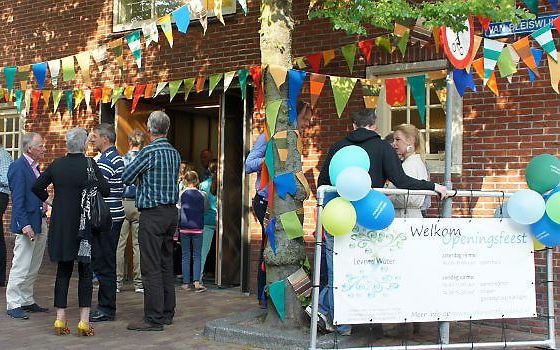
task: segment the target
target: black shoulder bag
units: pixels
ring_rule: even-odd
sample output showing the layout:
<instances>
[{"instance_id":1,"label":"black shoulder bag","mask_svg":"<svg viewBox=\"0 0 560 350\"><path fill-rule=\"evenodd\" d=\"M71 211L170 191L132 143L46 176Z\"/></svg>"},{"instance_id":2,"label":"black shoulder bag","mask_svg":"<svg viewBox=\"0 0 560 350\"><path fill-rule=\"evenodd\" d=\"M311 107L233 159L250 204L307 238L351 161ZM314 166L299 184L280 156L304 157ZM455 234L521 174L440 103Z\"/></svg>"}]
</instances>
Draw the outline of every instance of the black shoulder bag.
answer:
<instances>
[{"instance_id":1,"label":"black shoulder bag","mask_svg":"<svg viewBox=\"0 0 560 350\"><path fill-rule=\"evenodd\" d=\"M90 224L93 231L103 232L110 231L112 226L112 219L109 208L97 188L98 180L95 173L91 158L88 157L88 166L87 170L88 174L88 181L91 186L88 196L90 204Z\"/></svg>"}]
</instances>

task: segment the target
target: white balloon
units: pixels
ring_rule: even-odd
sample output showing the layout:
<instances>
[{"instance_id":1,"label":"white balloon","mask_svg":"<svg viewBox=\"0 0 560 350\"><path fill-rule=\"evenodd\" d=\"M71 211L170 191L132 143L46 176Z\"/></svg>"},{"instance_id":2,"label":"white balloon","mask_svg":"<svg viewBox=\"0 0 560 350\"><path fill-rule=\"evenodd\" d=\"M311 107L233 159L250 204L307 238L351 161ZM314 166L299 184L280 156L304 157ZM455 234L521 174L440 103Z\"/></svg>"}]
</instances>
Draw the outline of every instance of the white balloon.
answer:
<instances>
[{"instance_id":1,"label":"white balloon","mask_svg":"<svg viewBox=\"0 0 560 350\"><path fill-rule=\"evenodd\" d=\"M340 172L336 180L336 188L339 195L349 201L356 201L366 197L371 188L371 179L368 172L360 167L355 166L353 167L349 167Z\"/></svg>"},{"instance_id":2,"label":"white balloon","mask_svg":"<svg viewBox=\"0 0 560 350\"><path fill-rule=\"evenodd\" d=\"M506 202L507 206L507 212L511 218L511 219L520 224L529 225L539 221L544 215L546 207L544 198L537 192L529 189L524 189L517 192Z\"/></svg>"}]
</instances>

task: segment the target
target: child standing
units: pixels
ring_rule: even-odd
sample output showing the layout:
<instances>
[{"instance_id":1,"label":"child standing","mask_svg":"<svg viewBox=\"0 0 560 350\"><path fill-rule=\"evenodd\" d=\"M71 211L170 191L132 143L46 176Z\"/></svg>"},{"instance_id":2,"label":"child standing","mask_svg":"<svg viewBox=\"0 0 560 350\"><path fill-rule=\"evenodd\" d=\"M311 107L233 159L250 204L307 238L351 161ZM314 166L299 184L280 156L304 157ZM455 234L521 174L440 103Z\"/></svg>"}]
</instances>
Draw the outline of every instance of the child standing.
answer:
<instances>
[{"instance_id":1,"label":"child standing","mask_svg":"<svg viewBox=\"0 0 560 350\"><path fill-rule=\"evenodd\" d=\"M190 290L191 276L191 255L192 253L193 279L195 292L202 292L207 289L201 284L201 254L203 237L204 219L204 213L209 206L207 197L205 193L197 189L199 182L197 173L193 171L187 171L182 181L185 189L180 195L180 209L179 232L182 250L182 258L183 290Z\"/></svg>"}]
</instances>

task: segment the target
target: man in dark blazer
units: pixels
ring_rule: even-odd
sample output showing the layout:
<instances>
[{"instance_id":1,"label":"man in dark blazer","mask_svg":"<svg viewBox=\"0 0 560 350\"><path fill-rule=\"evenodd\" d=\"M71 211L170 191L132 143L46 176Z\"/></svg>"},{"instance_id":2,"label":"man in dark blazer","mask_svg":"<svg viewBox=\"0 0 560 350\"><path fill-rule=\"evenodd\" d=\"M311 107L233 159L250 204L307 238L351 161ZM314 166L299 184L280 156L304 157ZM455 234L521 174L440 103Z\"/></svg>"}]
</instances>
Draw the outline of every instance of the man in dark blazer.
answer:
<instances>
[{"instance_id":1,"label":"man in dark blazer","mask_svg":"<svg viewBox=\"0 0 560 350\"><path fill-rule=\"evenodd\" d=\"M12 199L11 230L16 236L13 258L6 291L7 314L14 319L28 319L28 312L45 312L49 310L39 306L35 301L33 295L33 289L43 257L47 239L46 206L31 190L39 174L38 162L44 158L45 148L42 137L37 133L30 132L23 135L21 140L23 155L11 164L8 171L8 178Z\"/></svg>"}]
</instances>

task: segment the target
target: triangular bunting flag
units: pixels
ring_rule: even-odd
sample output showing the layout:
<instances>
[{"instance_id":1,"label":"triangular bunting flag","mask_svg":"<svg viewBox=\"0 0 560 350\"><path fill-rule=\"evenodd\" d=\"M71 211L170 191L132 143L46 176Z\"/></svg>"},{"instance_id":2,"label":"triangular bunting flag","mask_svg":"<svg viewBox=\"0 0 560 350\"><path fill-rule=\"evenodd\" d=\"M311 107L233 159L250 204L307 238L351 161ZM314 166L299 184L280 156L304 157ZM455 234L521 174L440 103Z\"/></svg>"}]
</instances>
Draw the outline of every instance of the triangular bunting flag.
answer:
<instances>
[{"instance_id":1,"label":"triangular bunting flag","mask_svg":"<svg viewBox=\"0 0 560 350\"><path fill-rule=\"evenodd\" d=\"M261 110L264 106L264 90L262 84L262 68L259 64L254 66L250 67L249 73L251 76L253 83L255 92L257 96L256 101L256 106L255 106L257 110Z\"/></svg>"},{"instance_id":2,"label":"triangular bunting flag","mask_svg":"<svg viewBox=\"0 0 560 350\"><path fill-rule=\"evenodd\" d=\"M361 84L362 86L364 103L366 108L371 109L376 108L378 101L381 88L381 84L376 84L366 79L360 79Z\"/></svg>"},{"instance_id":3,"label":"triangular bunting flag","mask_svg":"<svg viewBox=\"0 0 560 350\"><path fill-rule=\"evenodd\" d=\"M22 91L23 90L27 90L27 83L31 70L31 65L25 65L23 66L19 66L18 69L17 76L16 74L17 79L19 79Z\"/></svg>"},{"instance_id":4,"label":"triangular bunting flag","mask_svg":"<svg viewBox=\"0 0 560 350\"><path fill-rule=\"evenodd\" d=\"M331 88L332 88L337 112L339 118L341 117L351 95L357 80L356 78L339 77L335 76L330 76Z\"/></svg>"},{"instance_id":5,"label":"triangular bunting flag","mask_svg":"<svg viewBox=\"0 0 560 350\"><path fill-rule=\"evenodd\" d=\"M64 93L67 106L68 113L71 115L72 115L73 103L73 91L71 90L65 90Z\"/></svg>"},{"instance_id":6,"label":"triangular bunting flag","mask_svg":"<svg viewBox=\"0 0 560 350\"><path fill-rule=\"evenodd\" d=\"M177 93L183 81L184 80L177 80L173 81L170 81L169 84L170 102L171 102Z\"/></svg>"},{"instance_id":7,"label":"triangular bunting flag","mask_svg":"<svg viewBox=\"0 0 560 350\"><path fill-rule=\"evenodd\" d=\"M280 88L284 83L286 79L287 72L288 70L284 67L277 65L272 65L272 64L268 66L268 70L269 72L272 76L277 87Z\"/></svg>"},{"instance_id":8,"label":"triangular bunting flag","mask_svg":"<svg viewBox=\"0 0 560 350\"><path fill-rule=\"evenodd\" d=\"M523 0L529 10L534 14L538 15L538 7L539 5L538 0Z\"/></svg>"},{"instance_id":9,"label":"triangular bunting flag","mask_svg":"<svg viewBox=\"0 0 560 350\"><path fill-rule=\"evenodd\" d=\"M75 109L79 109L80 106L85 97L84 92L82 89L77 89L74 94L75 102L74 110Z\"/></svg>"},{"instance_id":10,"label":"triangular bunting flag","mask_svg":"<svg viewBox=\"0 0 560 350\"><path fill-rule=\"evenodd\" d=\"M24 95L25 109L26 115L29 115L30 110L31 106L31 95L32 91L30 90L23 90L25 91Z\"/></svg>"},{"instance_id":11,"label":"triangular bunting flag","mask_svg":"<svg viewBox=\"0 0 560 350\"><path fill-rule=\"evenodd\" d=\"M91 55L94 60L95 61L99 71L100 73L103 69L103 64L102 64L108 57L107 49L107 45L105 44L91 51ZM49 63L49 69L50 67L50 61ZM51 72L52 74L52 69Z\"/></svg>"},{"instance_id":12,"label":"triangular bunting flag","mask_svg":"<svg viewBox=\"0 0 560 350\"><path fill-rule=\"evenodd\" d=\"M300 69L304 69L308 66L306 64L303 56L299 56L301 57L296 57L294 60L296 66Z\"/></svg>"},{"instance_id":13,"label":"triangular bunting flag","mask_svg":"<svg viewBox=\"0 0 560 350\"><path fill-rule=\"evenodd\" d=\"M558 9L558 0L549 0L549 3L554 11L557 11Z\"/></svg>"},{"instance_id":14,"label":"triangular bunting flag","mask_svg":"<svg viewBox=\"0 0 560 350\"><path fill-rule=\"evenodd\" d=\"M412 94L416 103L420 117L421 123L425 126L426 104L426 78L424 74L415 76L406 77L411 90Z\"/></svg>"},{"instance_id":15,"label":"triangular bunting flag","mask_svg":"<svg viewBox=\"0 0 560 350\"><path fill-rule=\"evenodd\" d=\"M326 66L334 59L336 54L334 49L330 49L322 52L323 54L323 58L324 66Z\"/></svg>"},{"instance_id":16,"label":"triangular bunting flag","mask_svg":"<svg viewBox=\"0 0 560 350\"><path fill-rule=\"evenodd\" d=\"M248 12L247 4L247 0L238 0L238 2L240 5L243 11L245 16L247 16Z\"/></svg>"},{"instance_id":17,"label":"triangular bunting flag","mask_svg":"<svg viewBox=\"0 0 560 350\"><path fill-rule=\"evenodd\" d=\"M495 72L492 72L492 74L487 84L488 88L497 96L499 96L499 93L497 85L497 81Z\"/></svg>"},{"instance_id":18,"label":"triangular bunting flag","mask_svg":"<svg viewBox=\"0 0 560 350\"><path fill-rule=\"evenodd\" d=\"M169 43L170 47L173 47L173 36L172 32L171 15L167 14L158 19L158 23L161 27Z\"/></svg>"},{"instance_id":19,"label":"triangular bunting flag","mask_svg":"<svg viewBox=\"0 0 560 350\"><path fill-rule=\"evenodd\" d=\"M137 85L134 91L134 95L132 104L131 113L132 114L135 112L137 105L138 102L141 97L143 97L144 93L146 89L146 85L144 84L140 84L142 85Z\"/></svg>"},{"instance_id":20,"label":"triangular bunting flag","mask_svg":"<svg viewBox=\"0 0 560 350\"><path fill-rule=\"evenodd\" d=\"M239 69L237 73L243 100L246 100L246 88L247 84L248 70L246 69Z\"/></svg>"},{"instance_id":21,"label":"triangular bunting flag","mask_svg":"<svg viewBox=\"0 0 560 350\"><path fill-rule=\"evenodd\" d=\"M283 199L285 199L287 194L295 196L297 189L295 178L293 173L284 173L286 174L277 175L274 179L274 184L277 192L279 196ZM298 221L299 223L299 218Z\"/></svg>"},{"instance_id":22,"label":"triangular bunting flag","mask_svg":"<svg viewBox=\"0 0 560 350\"><path fill-rule=\"evenodd\" d=\"M560 33L560 16L558 17L556 17L552 22L552 23L556 29L558 33L559 31Z\"/></svg>"},{"instance_id":23,"label":"triangular bunting flag","mask_svg":"<svg viewBox=\"0 0 560 350\"><path fill-rule=\"evenodd\" d=\"M475 35L474 34L473 45L473 51L468 64L467 63L466 70L469 71L470 71L472 62L475 58L482 42L482 37Z\"/></svg>"},{"instance_id":24,"label":"triangular bunting flag","mask_svg":"<svg viewBox=\"0 0 560 350\"><path fill-rule=\"evenodd\" d=\"M484 59L482 58L480 58L473 61L472 66L477 74L481 79L484 79Z\"/></svg>"},{"instance_id":25,"label":"triangular bunting flag","mask_svg":"<svg viewBox=\"0 0 560 350\"><path fill-rule=\"evenodd\" d=\"M225 24L222 13L222 0L214 0L214 14L219 21L225 26Z\"/></svg>"},{"instance_id":26,"label":"triangular bunting flag","mask_svg":"<svg viewBox=\"0 0 560 350\"><path fill-rule=\"evenodd\" d=\"M297 121L297 113L298 115L297 106L298 98L301 92L302 87L307 74L307 72L298 70L290 69L288 72L288 93L289 121L290 124L295 124Z\"/></svg>"},{"instance_id":27,"label":"triangular bunting flag","mask_svg":"<svg viewBox=\"0 0 560 350\"><path fill-rule=\"evenodd\" d=\"M90 107L91 97L92 91L89 89L85 89L84 92L84 97L86 105L86 107L87 111L91 112L91 105Z\"/></svg>"},{"instance_id":28,"label":"triangular bunting flag","mask_svg":"<svg viewBox=\"0 0 560 350\"><path fill-rule=\"evenodd\" d=\"M24 93L22 90L15 90L15 101L16 109L19 114L21 114L22 110L23 97Z\"/></svg>"},{"instance_id":29,"label":"triangular bunting flag","mask_svg":"<svg viewBox=\"0 0 560 350\"><path fill-rule=\"evenodd\" d=\"M402 37L407 34L407 33L409 30L409 28L405 26L398 23L395 23L394 26L394 30L393 34L398 37Z\"/></svg>"},{"instance_id":30,"label":"triangular bunting flag","mask_svg":"<svg viewBox=\"0 0 560 350\"><path fill-rule=\"evenodd\" d=\"M280 215L280 220L287 236L290 240L296 238L303 237L303 228L301 223L295 211L290 211ZM293 173L292 175L292 181L293 179ZM277 177L275 177L275 182L276 180ZM276 187L276 182L275 183L275 189Z\"/></svg>"},{"instance_id":31,"label":"triangular bunting flag","mask_svg":"<svg viewBox=\"0 0 560 350\"><path fill-rule=\"evenodd\" d=\"M96 88L92 90L94 99L94 103L95 107L97 107L101 101L103 93L103 90L100 88Z\"/></svg>"},{"instance_id":32,"label":"triangular bunting flag","mask_svg":"<svg viewBox=\"0 0 560 350\"><path fill-rule=\"evenodd\" d=\"M442 46L441 35L441 27L437 26L436 25L433 29L433 36L435 44L435 50L438 55Z\"/></svg>"},{"instance_id":33,"label":"triangular bunting flag","mask_svg":"<svg viewBox=\"0 0 560 350\"><path fill-rule=\"evenodd\" d=\"M558 84L560 83L560 64L549 56L547 56L550 75L551 83L552 87L557 94L559 94L560 92Z\"/></svg>"},{"instance_id":34,"label":"triangular bunting flag","mask_svg":"<svg viewBox=\"0 0 560 350\"><path fill-rule=\"evenodd\" d=\"M123 92L123 96L124 95L126 99L132 99L133 97L135 86L133 85L129 85L128 87L127 85Z\"/></svg>"},{"instance_id":35,"label":"triangular bunting flag","mask_svg":"<svg viewBox=\"0 0 560 350\"><path fill-rule=\"evenodd\" d=\"M341 47L341 51L347 63L349 70L352 75L353 71L353 70L356 52L356 44L352 43Z\"/></svg>"},{"instance_id":36,"label":"triangular bunting flag","mask_svg":"<svg viewBox=\"0 0 560 350\"><path fill-rule=\"evenodd\" d=\"M543 53L543 51L538 49L532 48L530 50L533 57L535 63L535 67L539 68L542 59ZM537 75L536 76L537 70L536 68L535 71L531 70L528 71L529 77L531 82L535 82Z\"/></svg>"},{"instance_id":37,"label":"triangular bunting flag","mask_svg":"<svg viewBox=\"0 0 560 350\"><path fill-rule=\"evenodd\" d=\"M119 87L114 89L111 98L111 107L113 107L120 98L124 89L124 87Z\"/></svg>"},{"instance_id":38,"label":"triangular bunting flag","mask_svg":"<svg viewBox=\"0 0 560 350\"><path fill-rule=\"evenodd\" d=\"M116 60L117 65L120 69L121 75L124 66L123 53L123 39L122 37L118 39L116 39L108 43L108 46L114 56Z\"/></svg>"},{"instance_id":39,"label":"triangular bunting flag","mask_svg":"<svg viewBox=\"0 0 560 350\"><path fill-rule=\"evenodd\" d=\"M39 101L41 97L41 90L32 90L31 94L31 98L33 111L32 116L33 114L33 118L36 118L38 110L38 107Z\"/></svg>"},{"instance_id":40,"label":"triangular bunting flag","mask_svg":"<svg viewBox=\"0 0 560 350\"><path fill-rule=\"evenodd\" d=\"M397 40L397 44L396 45L404 58L406 51L410 35L410 31L407 27L407 31Z\"/></svg>"},{"instance_id":41,"label":"triangular bunting flag","mask_svg":"<svg viewBox=\"0 0 560 350\"><path fill-rule=\"evenodd\" d=\"M62 63L63 76L63 80L66 82L70 81L75 79L74 58L74 56L68 56L61 59Z\"/></svg>"},{"instance_id":42,"label":"triangular bunting flag","mask_svg":"<svg viewBox=\"0 0 560 350\"><path fill-rule=\"evenodd\" d=\"M110 87L106 87L102 88L102 93L101 102L103 103L107 103L111 102L111 98L113 89Z\"/></svg>"},{"instance_id":43,"label":"triangular bunting flag","mask_svg":"<svg viewBox=\"0 0 560 350\"><path fill-rule=\"evenodd\" d=\"M497 63L498 68L500 72L500 76L503 77L511 76L517 72L517 68L511 55L511 54L510 50L506 47L506 49L502 50L502 52L499 57Z\"/></svg>"},{"instance_id":44,"label":"triangular bunting flag","mask_svg":"<svg viewBox=\"0 0 560 350\"><path fill-rule=\"evenodd\" d=\"M405 104L406 98L406 87L405 83L404 78L393 78L391 79L386 79L385 82L386 101L390 106L401 105Z\"/></svg>"},{"instance_id":45,"label":"triangular bunting flag","mask_svg":"<svg viewBox=\"0 0 560 350\"><path fill-rule=\"evenodd\" d=\"M394 50L393 45L392 47L391 41L388 36L380 36L375 39L375 45L383 49L388 53L391 54Z\"/></svg>"},{"instance_id":46,"label":"triangular bunting flag","mask_svg":"<svg viewBox=\"0 0 560 350\"><path fill-rule=\"evenodd\" d=\"M472 74L464 69L453 69L453 79L457 90L460 96L463 97L465 93L467 88L471 88L471 91L476 91L476 90Z\"/></svg>"},{"instance_id":47,"label":"triangular bunting flag","mask_svg":"<svg viewBox=\"0 0 560 350\"><path fill-rule=\"evenodd\" d=\"M203 28L203 35L205 35L207 28L207 11L203 4L202 5L202 0L192 0L189 2L190 6L191 12L195 18L199 18L200 23Z\"/></svg>"},{"instance_id":48,"label":"triangular bunting flag","mask_svg":"<svg viewBox=\"0 0 560 350\"><path fill-rule=\"evenodd\" d=\"M269 294L273 304L280 318L283 322L285 319L285 280L281 280L272 283L268 286Z\"/></svg>"},{"instance_id":49,"label":"triangular bunting flag","mask_svg":"<svg viewBox=\"0 0 560 350\"><path fill-rule=\"evenodd\" d=\"M484 48L483 52L484 58L484 84L485 86L495 67L498 59L504 47L504 43L499 41L494 40L485 38L484 41Z\"/></svg>"},{"instance_id":50,"label":"triangular bunting flag","mask_svg":"<svg viewBox=\"0 0 560 350\"><path fill-rule=\"evenodd\" d=\"M310 95L311 109L315 109L316 106L320 95L324 86L326 79L327 76L325 75L320 74L310 73Z\"/></svg>"},{"instance_id":51,"label":"triangular bunting flag","mask_svg":"<svg viewBox=\"0 0 560 350\"><path fill-rule=\"evenodd\" d=\"M190 10L188 5L183 5L171 13L176 24L178 31L186 34L190 23Z\"/></svg>"},{"instance_id":52,"label":"triangular bunting flag","mask_svg":"<svg viewBox=\"0 0 560 350\"><path fill-rule=\"evenodd\" d=\"M147 98L153 98L154 96L155 91L156 87L156 84L152 83L147 83L146 86L144 93L144 97Z\"/></svg>"},{"instance_id":53,"label":"triangular bunting flag","mask_svg":"<svg viewBox=\"0 0 560 350\"><path fill-rule=\"evenodd\" d=\"M480 16L477 16L478 19L484 31L487 31L489 28L491 21L489 18Z\"/></svg>"},{"instance_id":54,"label":"triangular bunting flag","mask_svg":"<svg viewBox=\"0 0 560 350\"><path fill-rule=\"evenodd\" d=\"M195 89L196 93L198 93L203 92L206 79L206 77L201 75L199 75L198 77L197 75Z\"/></svg>"},{"instance_id":55,"label":"triangular bunting flag","mask_svg":"<svg viewBox=\"0 0 560 350\"><path fill-rule=\"evenodd\" d=\"M275 130L277 117L279 110L280 107L282 103L282 100L275 100L277 101L272 101L268 103L265 110L266 116L266 120L268 128L269 134L271 136L275 134Z\"/></svg>"},{"instance_id":56,"label":"triangular bunting flag","mask_svg":"<svg viewBox=\"0 0 560 350\"><path fill-rule=\"evenodd\" d=\"M142 51L140 38L141 32L139 31L135 31L126 36L126 39L129 47L135 60L137 67L140 68L142 67L141 51Z\"/></svg>"},{"instance_id":57,"label":"triangular bunting flag","mask_svg":"<svg viewBox=\"0 0 560 350\"><path fill-rule=\"evenodd\" d=\"M274 146L275 142L273 138L271 138L267 144L266 150L265 153L265 159L264 163L265 163L268 170L269 178L273 178L275 176L274 159Z\"/></svg>"},{"instance_id":58,"label":"triangular bunting flag","mask_svg":"<svg viewBox=\"0 0 560 350\"><path fill-rule=\"evenodd\" d=\"M154 98L158 96L165 87L167 86L168 82L159 82L157 85L155 92L155 94L153 96Z\"/></svg>"},{"instance_id":59,"label":"triangular bunting flag","mask_svg":"<svg viewBox=\"0 0 560 350\"><path fill-rule=\"evenodd\" d=\"M506 47L509 52L512 59L513 64L515 68L516 73L517 72L518 64L519 66L520 57L517 53L513 46L508 44ZM511 82L512 84L513 76L513 75L508 75L507 78L510 84Z\"/></svg>"},{"instance_id":60,"label":"triangular bunting flag","mask_svg":"<svg viewBox=\"0 0 560 350\"><path fill-rule=\"evenodd\" d=\"M149 48L149 46L151 42L157 43L159 39L158 31L157 27L157 23L158 22L154 21L152 22L142 26L142 32L144 36L146 49L148 46Z\"/></svg>"},{"instance_id":61,"label":"triangular bunting flag","mask_svg":"<svg viewBox=\"0 0 560 350\"><path fill-rule=\"evenodd\" d=\"M85 84L89 84L91 83L90 74L90 53L91 52L87 51L86 52L82 52L76 55L75 56L77 61L80 68L82 80Z\"/></svg>"},{"instance_id":62,"label":"triangular bunting flag","mask_svg":"<svg viewBox=\"0 0 560 350\"><path fill-rule=\"evenodd\" d=\"M232 71L224 73L224 93L227 91L232 81L235 76L236 71Z\"/></svg>"},{"instance_id":63,"label":"triangular bunting flag","mask_svg":"<svg viewBox=\"0 0 560 350\"><path fill-rule=\"evenodd\" d=\"M222 79L223 78L223 74L221 73L214 73L216 74L211 74L209 77L209 95L210 97L212 93L215 88Z\"/></svg>"},{"instance_id":64,"label":"triangular bunting flag","mask_svg":"<svg viewBox=\"0 0 560 350\"><path fill-rule=\"evenodd\" d=\"M40 62L42 63L33 64L32 66L33 74L37 83L39 89L41 90L44 88L44 84L46 76L47 68L47 63L45 62Z\"/></svg>"},{"instance_id":65,"label":"triangular bunting flag","mask_svg":"<svg viewBox=\"0 0 560 350\"><path fill-rule=\"evenodd\" d=\"M358 43L358 47L360 50L366 62L366 64L371 64L371 54L374 43L372 38L367 40L359 41Z\"/></svg>"},{"instance_id":66,"label":"triangular bunting flag","mask_svg":"<svg viewBox=\"0 0 560 350\"><path fill-rule=\"evenodd\" d=\"M266 232L268 239L268 241L274 254L276 254L276 242L275 237L276 221L276 217L273 217L268 223L266 226L265 232Z\"/></svg>"},{"instance_id":67,"label":"triangular bunting flag","mask_svg":"<svg viewBox=\"0 0 560 350\"><path fill-rule=\"evenodd\" d=\"M51 83L53 87L57 87L58 83L58 78L60 71L61 63L59 59L55 59L55 60L48 61L48 67L50 72L51 78Z\"/></svg>"},{"instance_id":68,"label":"triangular bunting flag","mask_svg":"<svg viewBox=\"0 0 560 350\"><path fill-rule=\"evenodd\" d=\"M3 68L8 92L8 96L11 95L11 92L14 86L14 83L15 77L17 73L18 67L16 66L9 66Z\"/></svg>"},{"instance_id":69,"label":"triangular bunting flag","mask_svg":"<svg viewBox=\"0 0 560 350\"><path fill-rule=\"evenodd\" d=\"M318 52L318 53L311 54L306 56L306 58L310 65L312 69L315 73L319 73L321 64L322 56L323 56L322 52Z\"/></svg>"},{"instance_id":70,"label":"triangular bunting flag","mask_svg":"<svg viewBox=\"0 0 560 350\"><path fill-rule=\"evenodd\" d=\"M545 51L548 54L556 61L558 61L557 52L555 44L552 37L552 34L550 25L547 25L532 33L531 35L539 44Z\"/></svg>"},{"instance_id":71,"label":"triangular bunting flag","mask_svg":"<svg viewBox=\"0 0 560 350\"><path fill-rule=\"evenodd\" d=\"M186 78L188 79L184 79L183 83L184 95L184 100L186 101L188 97L194 86L195 82L195 78Z\"/></svg>"},{"instance_id":72,"label":"triangular bunting flag","mask_svg":"<svg viewBox=\"0 0 560 350\"><path fill-rule=\"evenodd\" d=\"M51 90L42 90L42 95L44 102L44 109L47 110L48 108L51 94Z\"/></svg>"}]
</instances>

